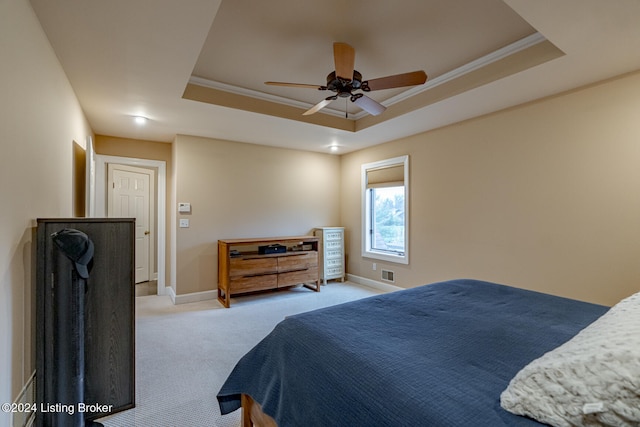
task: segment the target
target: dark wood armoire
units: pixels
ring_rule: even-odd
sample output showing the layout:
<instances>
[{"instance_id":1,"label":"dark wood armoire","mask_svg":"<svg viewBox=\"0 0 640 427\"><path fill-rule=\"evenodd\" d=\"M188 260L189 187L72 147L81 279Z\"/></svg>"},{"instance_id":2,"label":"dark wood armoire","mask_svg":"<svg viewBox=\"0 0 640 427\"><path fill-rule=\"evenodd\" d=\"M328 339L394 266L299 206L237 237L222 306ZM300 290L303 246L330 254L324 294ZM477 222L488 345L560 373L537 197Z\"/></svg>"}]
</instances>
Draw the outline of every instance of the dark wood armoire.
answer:
<instances>
[{"instance_id":1,"label":"dark wood armoire","mask_svg":"<svg viewBox=\"0 0 640 427\"><path fill-rule=\"evenodd\" d=\"M60 365L68 363L68 350L60 349L60 342L74 342L76 347L84 347L82 388L81 394L85 408L96 408L83 413L83 420L91 420L135 406L135 291L134 287L135 219L68 218L64 219L37 219L36 321L36 398L38 406L61 403L61 396L71 396L68 389L78 384ZM95 246L89 277L85 280L74 273L72 262L63 259L52 238L52 234L65 229L74 229L85 233ZM50 412L37 411L36 426L78 425L54 411ZM77 315L68 311L82 311L82 336L78 337L71 324L77 320ZM82 306L67 303L64 289L73 289L73 298L82 297ZM65 319L71 319L68 326Z\"/></svg>"}]
</instances>

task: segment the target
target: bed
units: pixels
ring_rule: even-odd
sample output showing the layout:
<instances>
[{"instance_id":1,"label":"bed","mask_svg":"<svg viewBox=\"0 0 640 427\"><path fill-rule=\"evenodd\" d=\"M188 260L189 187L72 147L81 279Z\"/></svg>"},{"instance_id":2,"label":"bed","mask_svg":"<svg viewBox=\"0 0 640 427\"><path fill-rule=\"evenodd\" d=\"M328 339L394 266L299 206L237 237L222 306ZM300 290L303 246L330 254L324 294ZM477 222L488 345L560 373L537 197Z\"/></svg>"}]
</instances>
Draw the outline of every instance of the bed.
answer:
<instances>
[{"instance_id":1,"label":"bed","mask_svg":"<svg viewBox=\"0 0 640 427\"><path fill-rule=\"evenodd\" d=\"M515 381L525 368L566 345L581 331L608 312L607 307L478 280L453 280L390 293L288 317L238 362L217 395L221 413L225 415L243 406L243 425L251 425L260 418L268 425L289 426L389 426L412 425L445 426L541 426L537 419L559 425L563 424L527 411L531 404L524 401L537 393L531 391L531 376ZM636 405L640 390L640 384L632 378L629 405ZM525 411L504 410L503 405L510 399L524 407ZM587 417L597 417L609 408L592 408ZM560 353L553 362L574 360ZM521 387L508 395L507 387ZM538 386L539 379L533 378L534 386ZM536 392L543 397L548 390ZM630 338L620 337L626 343Z\"/></svg>"}]
</instances>

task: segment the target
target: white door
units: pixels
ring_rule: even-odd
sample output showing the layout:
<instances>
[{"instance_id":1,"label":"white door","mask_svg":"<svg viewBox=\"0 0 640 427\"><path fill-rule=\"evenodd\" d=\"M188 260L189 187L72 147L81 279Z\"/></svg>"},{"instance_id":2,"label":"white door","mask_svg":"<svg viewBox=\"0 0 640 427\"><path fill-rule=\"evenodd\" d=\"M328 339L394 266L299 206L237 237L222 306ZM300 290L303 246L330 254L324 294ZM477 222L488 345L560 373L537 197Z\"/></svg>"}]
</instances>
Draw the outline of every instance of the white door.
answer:
<instances>
[{"instance_id":1,"label":"white door","mask_svg":"<svg viewBox=\"0 0 640 427\"><path fill-rule=\"evenodd\" d=\"M108 193L108 217L135 218L135 283L150 281L150 256L152 224L151 207L151 202L153 195L152 189L154 178L152 170L121 165L109 164L108 168L109 182L111 187Z\"/></svg>"}]
</instances>

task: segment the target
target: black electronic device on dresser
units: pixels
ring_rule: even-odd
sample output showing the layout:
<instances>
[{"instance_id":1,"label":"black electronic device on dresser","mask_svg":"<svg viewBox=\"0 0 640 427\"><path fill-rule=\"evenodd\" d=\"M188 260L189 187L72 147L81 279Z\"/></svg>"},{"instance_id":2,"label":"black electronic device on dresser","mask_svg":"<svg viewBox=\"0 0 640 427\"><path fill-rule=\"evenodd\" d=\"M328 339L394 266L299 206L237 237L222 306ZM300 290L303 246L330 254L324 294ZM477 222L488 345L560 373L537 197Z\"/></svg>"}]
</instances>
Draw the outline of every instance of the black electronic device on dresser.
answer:
<instances>
[{"instance_id":1,"label":"black electronic device on dresser","mask_svg":"<svg viewBox=\"0 0 640 427\"><path fill-rule=\"evenodd\" d=\"M283 245L279 244L270 244L272 245L268 245L258 246L259 252L259 254L273 254L286 253L287 251L287 247Z\"/></svg>"},{"instance_id":2,"label":"black electronic device on dresser","mask_svg":"<svg viewBox=\"0 0 640 427\"><path fill-rule=\"evenodd\" d=\"M135 220L131 218L66 218L66 219L37 219L36 320L36 402L38 408L52 408L50 412L38 411L36 415L36 427L91 425L96 418L135 407L135 291L134 286ZM86 270L82 265L87 259L76 259L72 248L69 255L54 238L67 230L87 237L91 242L92 259Z\"/></svg>"}]
</instances>

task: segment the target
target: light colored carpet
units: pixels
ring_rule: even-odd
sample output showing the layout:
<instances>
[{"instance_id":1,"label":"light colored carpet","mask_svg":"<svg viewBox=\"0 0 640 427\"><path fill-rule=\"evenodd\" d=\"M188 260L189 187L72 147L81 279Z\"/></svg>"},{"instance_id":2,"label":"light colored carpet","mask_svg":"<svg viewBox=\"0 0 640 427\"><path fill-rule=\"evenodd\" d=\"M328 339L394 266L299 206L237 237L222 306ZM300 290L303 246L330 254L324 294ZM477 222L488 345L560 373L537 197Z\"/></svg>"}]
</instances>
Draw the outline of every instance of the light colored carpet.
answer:
<instances>
[{"instance_id":1,"label":"light colored carpet","mask_svg":"<svg viewBox=\"0 0 640 427\"><path fill-rule=\"evenodd\" d=\"M216 394L239 359L265 336L286 316L358 299L377 294L381 291L347 282L330 282L318 293L302 287L232 298L230 309L225 309L215 300L173 306L168 296L145 296L136 298L136 408L98 420L108 427L150 426L159 427L196 426L238 427L240 423L240 410L221 417L216 398Z\"/></svg>"}]
</instances>

